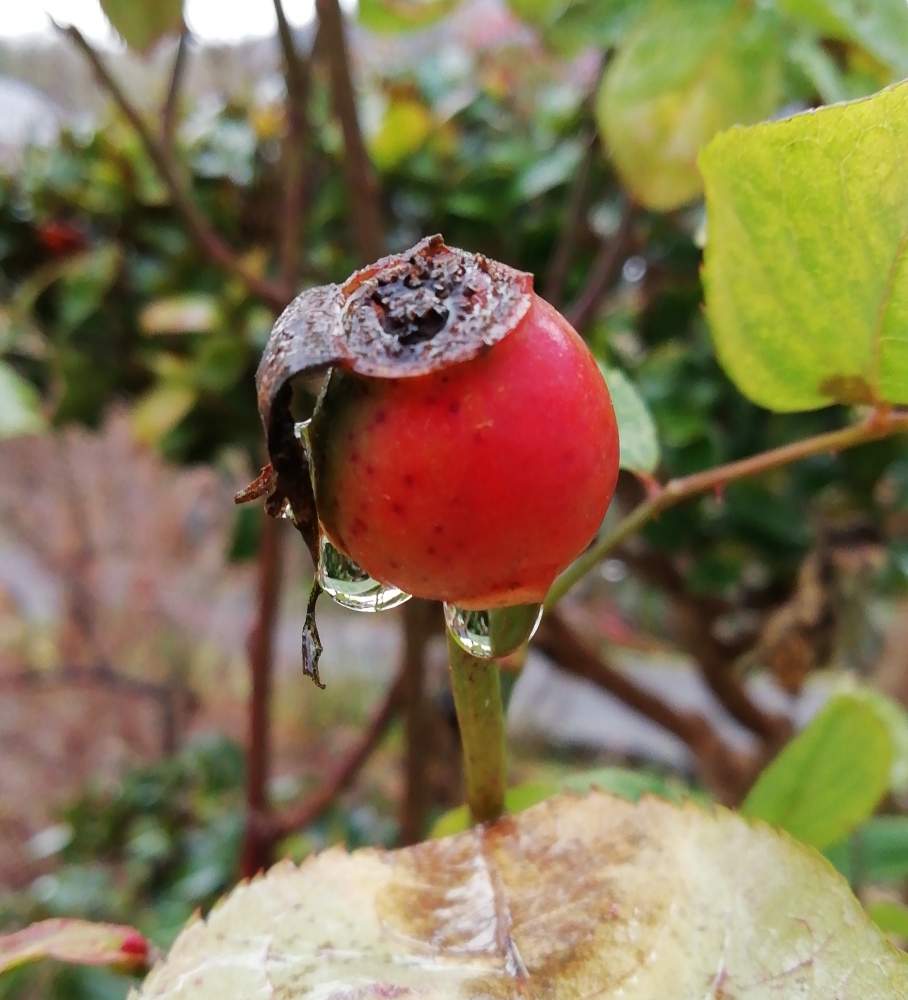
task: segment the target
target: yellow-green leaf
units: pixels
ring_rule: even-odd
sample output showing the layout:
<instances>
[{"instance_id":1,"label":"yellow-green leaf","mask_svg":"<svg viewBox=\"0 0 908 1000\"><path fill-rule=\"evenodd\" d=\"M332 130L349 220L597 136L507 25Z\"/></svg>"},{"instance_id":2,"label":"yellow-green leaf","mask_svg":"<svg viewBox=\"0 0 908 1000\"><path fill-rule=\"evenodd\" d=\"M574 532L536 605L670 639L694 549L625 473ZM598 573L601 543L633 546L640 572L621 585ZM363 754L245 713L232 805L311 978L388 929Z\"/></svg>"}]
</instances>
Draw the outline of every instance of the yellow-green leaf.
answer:
<instances>
[{"instance_id":1,"label":"yellow-green leaf","mask_svg":"<svg viewBox=\"0 0 908 1000\"><path fill-rule=\"evenodd\" d=\"M154 446L186 416L196 401L197 391L193 386L175 382L164 382L156 385L137 401L131 412L131 424L136 441Z\"/></svg>"},{"instance_id":2,"label":"yellow-green leaf","mask_svg":"<svg viewBox=\"0 0 908 1000\"><path fill-rule=\"evenodd\" d=\"M602 793L553 798L498 824L397 851L331 849L298 867L287 861L235 891L206 918L189 925L135 995L143 1000L342 1000L393 997L409 1000L700 1000L723 997L739 1000L880 1000L908 996L908 960L888 944L868 918L842 878L815 852L783 835L719 809L708 811L647 798L635 805Z\"/></svg>"},{"instance_id":3,"label":"yellow-green leaf","mask_svg":"<svg viewBox=\"0 0 908 1000\"><path fill-rule=\"evenodd\" d=\"M384 33L398 33L426 27L445 17L455 9L460 0L359 0L359 20L366 27L374 31Z\"/></svg>"},{"instance_id":4,"label":"yellow-green leaf","mask_svg":"<svg viewBox=\"0 0 908 1000\"><path fill-rule=\"evenodd\" d=\"M608 69L597 99L597 116L606 145L628 190L642 205L659 210L671 210L697 197L703 188L696 161L699 149L717 132L735 123L756 121L774 112L781 95L781 53L775 17L759 5L727 0L661 0L639 17Z\"/></svg>"},{"instance_id":5,"label":"yellow-green leaf","mask_svg":"<svg viewBox=\"0 0 908 1000\"><path fill-rule=\"evenodd\" d=\"M411 98L394 100L389 103L378 131L371 138L369 145L371 157L377 166L384 170L394 168L408 156L419 150L431 133L433 122L430 110L421 102Z\"/></svg>"},{"instance_id":6,"label":"yellow-green leaf","mask_svg":"<svg viewBox=\"0 0 908 1000\"><path fill-rule=\"evenodd\" d=\"M111 25L131 49L145 54L165 36L178 34L183 28L182 0L100 0L101 6Z\"/></svg>"},{"instance_id":7,"label":"yellow-green leaf","mask_svg":"<svg viewBox=\"0 0 908 1000\"><path fill-rule=\"evenodd\" d=\"M863 698L845 695L833 698L796 738L792 740L762 773L744 803L742 813L781 827L797 838L820 849L839 841L871 815L888 790L893 757L893 747L888 724L873 705Z\"/></svg>"},{"instance_id":8,"label":"yellow-green leaf","mask_svg":"<svg viewBox=\"0 0 908 1000\"><path fill-rule=\"evenodd\" d=\"M805 22L829 37L856 43L900 74L908 73L908 3L904 0L781 0L781 9Z\"/></svg>"},{"instance_id":9,"label":"yellow-green leaf","mask_svg":"<svg viewBox=\"0 0 908 1000\"><path fill-rule=\"evenodd\" d=\"M25 963L47 958L75 964L101 965L140 968L148 961L149 946L144 937L131 927L121 925L98 923L75 919L59 918L41 921L16 932L0 936L0 974Z\"/></svg>"},{"instance_id":10,"label":"yellow-green leaf","mask_svg":"<svg viewBox=\"0 0 908 1000\"><path fill-rule=\"evenodd\" d=\"M742 392L761 405L780 411L807 410L838 402L908 403L908 174L905 151L908 146L908 85L900 85L865 99L821 109L778 122L731 130L715 138L700 158L706 184L708 228L704 275L707 311L720 362Z\"/></svg>"},{"instance_id":11,"label":"yellow-green leaf","mask_svg":"<svg viewBox=\"0 0 908 1000\"><path fill-rule=\"evenodd\" d=\"M40 408L40 397L34 386L22 377L7 363L0 361L0 439L39 432L45 428L45 421Z\"/></svg>"},{"instance_id":12,"label":"yellow-green leaf","mask_svg":"<svg viewBox=\"0 0 908 1000\"><path fill-rule=\"evenodd\" d=\"M210 332L220 318L216 298L200 293L188 293L154 300L144 307L139 316L139 323L143 332L149 334L173 334Z\"/></svg>"}]
</instances>

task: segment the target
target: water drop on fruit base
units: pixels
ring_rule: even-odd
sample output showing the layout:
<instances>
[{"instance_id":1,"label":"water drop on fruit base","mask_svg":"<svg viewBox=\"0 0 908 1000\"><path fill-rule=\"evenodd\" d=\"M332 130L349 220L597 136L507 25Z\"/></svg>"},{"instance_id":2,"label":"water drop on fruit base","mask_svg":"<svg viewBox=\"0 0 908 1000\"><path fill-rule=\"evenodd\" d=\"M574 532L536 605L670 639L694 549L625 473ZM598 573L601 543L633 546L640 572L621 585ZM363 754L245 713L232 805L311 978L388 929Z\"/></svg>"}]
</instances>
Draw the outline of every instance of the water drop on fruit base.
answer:
<instances>
[{"instance_id":1,"label":"water drop on fruit base","mask_svg":"<svg viewBox=\"0 0 908 1000\"><path fill-rule=\"evenodd\" d=\"M318 580L322 590L341 606L355 611L371 613L392 609L408 601L411 596L397 588L374 579L323 536L320 542Z\"/></svg>"},{"instance_id":2,"label":"water drop on fruit base","mask_svg":"<svg viewBox=\"0 0 908 1000\"><path fill-rule=\"evenodd\" d=\"M447 629L455 641L464 651L477 658L488 659L508 655L533 637L541 621L543 609L541 604L530 604L487 610L468 610L445 602L444 613Z\"/></svg>"}]
</instances>

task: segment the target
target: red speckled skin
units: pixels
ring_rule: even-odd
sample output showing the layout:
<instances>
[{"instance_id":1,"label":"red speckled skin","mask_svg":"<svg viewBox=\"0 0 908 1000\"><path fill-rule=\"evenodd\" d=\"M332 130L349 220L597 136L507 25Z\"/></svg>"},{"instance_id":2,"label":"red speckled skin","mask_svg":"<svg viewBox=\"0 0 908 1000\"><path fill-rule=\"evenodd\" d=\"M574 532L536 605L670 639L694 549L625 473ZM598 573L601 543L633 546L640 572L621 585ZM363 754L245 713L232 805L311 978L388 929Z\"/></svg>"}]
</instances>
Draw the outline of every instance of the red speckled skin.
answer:
<instances>
[{"instance_id":1,"label":"red speckled skin","mask_svg":"<svg viewBox=\"0 0 908 1000\"><path fill-rule=\"evenodd\" d=\"M577 333L551 305L534 295L531 309L513 332L481 357L426 376L383 380L344 374L335 397L329 400L319 451L317 487L320 516L331 540L376 578L418 596L452 602L471 610L542 601L555 576L582 552L597 531L613 493L618 472L618 433L608 390L595 361Z\"/></svg>"}]
</instances>

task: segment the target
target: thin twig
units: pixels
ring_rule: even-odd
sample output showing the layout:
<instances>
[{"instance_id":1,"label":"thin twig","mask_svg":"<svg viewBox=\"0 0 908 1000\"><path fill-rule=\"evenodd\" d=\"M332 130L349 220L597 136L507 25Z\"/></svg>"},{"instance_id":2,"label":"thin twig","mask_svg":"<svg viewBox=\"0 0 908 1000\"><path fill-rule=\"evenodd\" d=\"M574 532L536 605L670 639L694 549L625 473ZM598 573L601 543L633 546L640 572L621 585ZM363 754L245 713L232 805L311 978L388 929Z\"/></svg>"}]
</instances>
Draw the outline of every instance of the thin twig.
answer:
<instances>
[{"instance_id":1,"label":"thin twig","mask_svg":"<svg viewBox=\"0 0 908 1000\"><path fill-rule=\"evenodd\" d=\"M600 304L612 285L627 253L629 239L638 210L632 201L628 200L624 203L616 232L607 240L603 241L590 269L585 285L578 297L565 313L567 319L577 329L582 330L599 309Z\"/></svg>"},{"instance_id":2,"label":"thin twig","mask_svg":"<svg viewBox=\"0 0 908 1000\"><path fill-rule=\"evenodd\" d=\"M77 28L52 22L58 31L70 39L87 59L100 83L135 130L169 193L173 204L202 253L224 270L240 278L251 293L276 310L282 309L291 296L291 292L251 271L234 251L221 238L195 204L173 158L167 148L156 137L137 109L111 74L98 54Z\"/></svg>"},{"instance_id":3,"label":"thin twig","mask_svg":"<svg viewBox=\"0 0 908 1000\"><path fill-rule=\"evenodd\" d=\"M279 815L273 816L267 826L272 841L276 841L310 825L328 810L341 793L349 787L379 745L402 702L404 686L404 675L402 671L394 681L357 742L338 762L325 778L319 788L300 804Z\"/></svg>"},{"instance_id":4,"label":"thin twig","mask_svg":"<svg viewBox=\"0 0 908 1000\"><path fill-rule=\"evenodd\" d=\"M568 196L563 222L549 268L544 287L544 295L547 300L557 306L561 305L564 293L564 287L569 267L584 227L587 194L593 161L599 154L597 137L595 133L587 136L584 142L584 153L576 172Z\"/></svg>"},{"instance_id":5,"label":"thin twig","mask_svg":"<svg viewBox=\"0 0 908 1000\"><path fill-rule=\"evenodd\" d=\"M161 111L161 142L168 154L172 155L179 105L179 100L187 62L189 43L189 31L184 28L180 35L175 54L167 93Z\"/></svg>"},{"instance_id":6,"label":"thin twig","mask_svg":"<svg viewBox=\"0 0 908 1000\"><path fill-rule=\"evenodd\" d=\"M734 481L773 470L814 455L836 452L908 431L908 411L875 412L866 420L838 430L810 437L737 461L669 481L652 496L634 509L611 530L600 538L555 581L546 598L545 606L550 609L584 576L590 571L612 550L664 511L692 497L719 489Z\"/></svg>"},{"instance_id":7,"label":"thin twig","mask_svg":"<svg viewBox=\"0 0 908 1000\"><path fill-rule=\"evenodd\" d=\"M283 57L286 86L285 125L282 153L283 184L279 257L282 285L294 289L298 278L304 190L305 139L307 134L307 106L309 86L309 60L303 60L298 52L291 27L286 17L282 0L273 0L278 28L278 38Z\"/></svg>"},{"instance_id":8,"label":"thin twig","mask_svg":"<svg viewBox=\"0 0 908 1000\"><path fill-rule=\"evenodd\" d=\"M351 206L349 221L358 250L365 261L374 261L385 252L378 183L363 140L357 113L355 94L342 12L337 0L316 0L316 8L329 69L334 110L343 132L344 148L343 168Z\"/></svg>"},{"instance_id":9,"label":"thin twig","mask_svg":"<svg viewBox=\"0 0 908 1000\"><path fill-rule=\"evenodd\" d=\"M243 876L249 877L267 866L271 859L271 842L262 832L262 820L267 818L269 809L268 792L271 758L271 738L270 709L274 634L279 610L282 575L282 551L279 520L264 516L258 559L258 603L255 619L248 638L250 681L246 791L247 825L241 863Z\"/></svg>"}]
</instances>

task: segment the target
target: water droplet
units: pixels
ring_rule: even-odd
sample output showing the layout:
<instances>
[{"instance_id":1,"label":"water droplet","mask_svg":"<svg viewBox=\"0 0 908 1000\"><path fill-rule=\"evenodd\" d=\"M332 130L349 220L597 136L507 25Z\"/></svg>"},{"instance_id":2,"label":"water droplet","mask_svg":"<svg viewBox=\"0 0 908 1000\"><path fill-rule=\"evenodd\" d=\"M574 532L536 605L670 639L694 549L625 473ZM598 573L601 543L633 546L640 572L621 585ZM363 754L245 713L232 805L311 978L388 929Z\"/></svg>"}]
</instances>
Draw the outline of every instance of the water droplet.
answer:
<instances>
[{"instance_id":1,"label":"water droplet","mask_svg":"<svg viewBox=\"0 0 908 1000\"><path fill-rule=\"evenodd\" d=\"M296 438L305 445L308 445L308 429L311 423L311 418L295 422L293 430Z\"/></svg>"},{"instance_id":2,"label":"water droplet","mask_svg":"<svg viewBox=\"0 0 908 1000\"><path fill-rule=\"evenodd\" d=\"M374 579L345 554L337 549L322 535L320 546L318 577L322 589L337 603L346 608L362 612L375 612L392 609L406 602L412 596L397 588Z\"/></svg>"},{"instance_id":3,"label":"water droplet","mask_svg":"<svg viewBox=\"0 0 908 1000\"><path fill-rule=\"evenodd\" d=\"M293 512L289 500L285 500L281 508L279 516L284 519L293 521Z\"/></svg>"},{"instance_id":4,"label":"water droplet","mask_svg":"<svg viewBox=\"0 0 908 1000\"><path fill-rule=\"evenodd\" d=\"M541 604L529 604L490 610L468 610L445 602L444 613L448 631L460 647L473 656L484 659L507 655L532 638L541 622L543 609Z\"/></svg>"}]
</instances>

